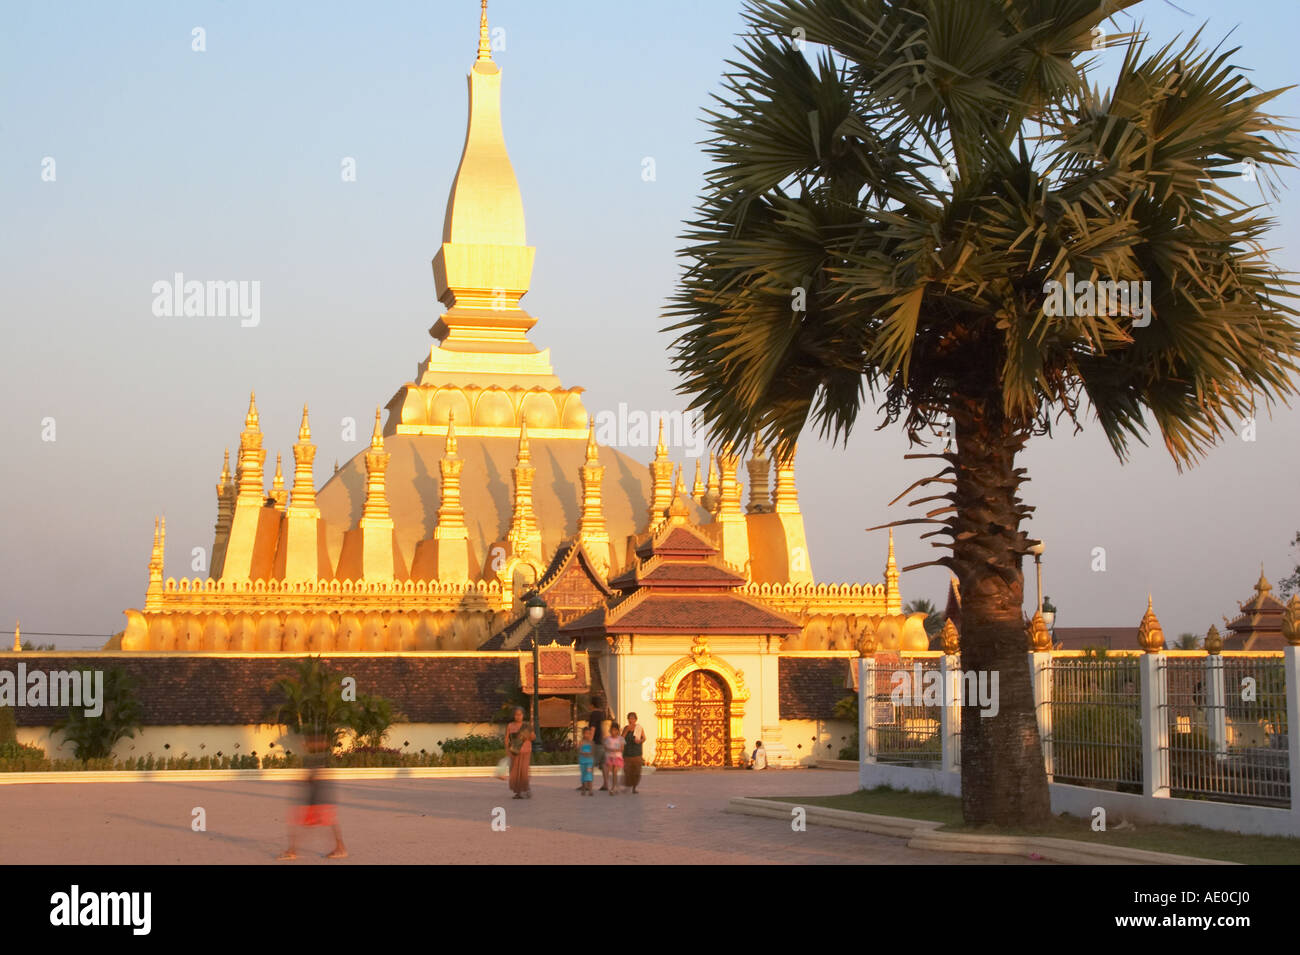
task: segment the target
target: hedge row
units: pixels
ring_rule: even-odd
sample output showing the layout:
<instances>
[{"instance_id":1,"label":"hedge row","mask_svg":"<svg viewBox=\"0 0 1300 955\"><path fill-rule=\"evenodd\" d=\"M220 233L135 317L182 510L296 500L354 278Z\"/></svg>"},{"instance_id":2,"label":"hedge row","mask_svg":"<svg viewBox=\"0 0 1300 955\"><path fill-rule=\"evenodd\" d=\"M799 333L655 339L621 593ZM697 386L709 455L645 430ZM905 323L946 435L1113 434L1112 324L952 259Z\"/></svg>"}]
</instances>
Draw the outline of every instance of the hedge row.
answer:
<instances>
[{"instance_id":1,"label":"hedge row","mask_svg":"<svg viewBox=\"0 0 1300 955\"><path fill-rule=\"evenodd\" d=\"M258 757L253 755L155 758L151 755L123 760L105 759L81 760L45 757L39 748L22 747L30 753L10 755L8 749L0 753L0 772L123 771L149 771L302 768L302 757L297 754ZM401 752L397 750L357 750L336 754L330 762L330 766L346 768L383 767L448 767L493 766L507 754L504 749L490 751L471 751L442 754ZM543 752L532 755L535 765L560 765L577 763L574 752Z\"/></svg>"}]
</instances>

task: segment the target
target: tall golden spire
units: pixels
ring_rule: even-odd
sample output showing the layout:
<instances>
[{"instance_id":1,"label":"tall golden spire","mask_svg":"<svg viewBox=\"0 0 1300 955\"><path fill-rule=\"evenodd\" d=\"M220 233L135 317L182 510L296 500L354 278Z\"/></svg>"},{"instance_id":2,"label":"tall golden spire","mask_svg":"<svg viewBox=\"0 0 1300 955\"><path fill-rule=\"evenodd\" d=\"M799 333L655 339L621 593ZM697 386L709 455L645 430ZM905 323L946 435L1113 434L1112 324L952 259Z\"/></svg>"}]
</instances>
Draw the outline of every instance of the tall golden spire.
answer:
<instances>
[{"instance_id":1,"label":"tall golden spire","mask_svg":"<svg viewBox=\"0 0 1300 955\"><path fill-rule=\"evenodd\" d=\"M316 503L314 487L313 466L316 448L312 442L308 416L308 406L304 404L297 442L293 445L294 477L290 501L286 510L287 528L284 578L286 582L314 583L320 575L318 524L320 513Z\"/></svg>"},{"instance_id":2,"label":"tall golden spire","mask_svg":"<svg viewBox=\"0 0 1300 955\"><path fill-rule=\"evenodd\" d=\"M487 0L481 0L480 34L477 60L491 60L490 33L487 12Z\"/></svg>"},{"instance_id":3,"label":"tall golden spire","mask_svg":"<svg viewBox=\"0 0 1300 955\"><path fill-rule=\"evenodd\" d=\"M669 458L664 435L665 429L664 420L660 417L658 437L653 461L649 466L651 474L651 492L649 505L648 526L653 527L663 520L665 511L671 502L672 496L673 465Z\"/></svg>"},{"instance_id":4,"label":"tall golden spire","mask_svg":"<svg viewBox=\"0 0 1300 955\"><path fill-rule=\"evenodd\" d=\"M286 501L286 495L284 478L282 470L282 455L277 452L275 473L274 472L271 496L277 507L283 508Z\"/></svg>"},{"instance_id":5,"label":"tall golden spire","mask_svg":"<svg viewBox=\"0 0 1300 955\"><path fill-rule=\"evenodd\" d=\"M511 555L517 557L531 556L540 559L540 539L532 509L532 483L536 469L532 465L527 433L527 424L521 423L516 465L513 469L515 488L511 524L507 537Z\"/></svg>"},{"instance_id":6,"label":"tall golden spire","mask_svg":"<svg viewBox=\"0 0 1300 955\"><path fill-rule=\"evenodd\" d=\"M369 581L390 581L394 578L393 525L386 494L386 468L391 456L385 449L382 431L381 410L377 406L372 440L365 456L367 477L365 498L359 526L362 532L362 579Z\"/></svg>"},{"instance_id":7,"label":"tall golden spire","mask_svg":"<svg viewBox=\"0 0 1300 955\"><path fill-rule=\"evenodd\" d=\"M458 444L455 433L454 416L454 412L449 414L448 429L444 452L439 464L442 483L440 499L434 536L435 540L467 540L467 532L464 522L464 513L460 495L460 474L464 463L458 453ZM443 579L443 575L439 573L439 579Z\"/></svg>"},{"instance_id":8,"label":"tall golden spire","mask_svg":"<svg viewBox=\"0 0 1300 955\"><path fill-rule=\"evenodd\" d=\"M747 513L766 513L773 510L770 482L771 464L761 441L756 441L751 457L747 465L750 482L750 492Z\"/></svg>"},{"instance_id":9,"label":"tall golden spire","mask_svg":"<svg viewBox=\"0 0 1300 955\"><path fill-rule=\"evenodd\" d=\"M163 582L165 542L165 519L155 518L154 536L149 564L149 582L146 592L146 610L156 610L161 609Z\"/></svg>"},{"instance_id":10,"label":"tall golden spire","mask_svg":"<svg viewBox=\"0 0 1300 955\"><path fill-rule=\"evenodd\" d=\"M899 589L899 573L895 556L894 543L892 528L889 528L888 550L885 577L887 613L896 614L901 612L901 597Z\"/></svg>"},{"instance_id":11,"label":"tall golden spire","mask_svg":"<svg viewBox=\"0 0 1300 955\"><path fill-rule=\"evenodd\" d=\"M236 484L230 472L230 456L228 447L224 452L222 470L216 487L217 497L217 518L214 530L214 544L210 569L210 576L218 580L222 574L237 492Z\"/></svg>"},{"instance_id":12,"label":"tall golden spire","mask_svg":"<svg viewBox=\"0 0 1300 955\"><path fill-rule=\"evenodd\" d=\"M250 403L245 422L245 428L241 434L238 464L239 475L238 486L238 498L248 504L256 504L259 508L264 502L263 464L265 460L266 452L261 446L262 436L260 429L260 420L255 403L255 393L250 392Z\"/></svg>"},{"instance_id":13,"label":"tall golden spire","mask_svg":"<svg viewBox=\"0 0 1300 955\"><path fill-rule=\"evenodd\" d=\"M602 501L602 482L605 468L599 464L598 449L594 435L594 423L589 423L586 459L580 470L582 489L582 508L578 528L579 538L603 575L608 572L610 561L609 537L603 516Z\"/></svg>"},{"instance_id":14,"label":"tall golden spire","mask_svg":"<svg viewBox=\"0 0 1300 955\"><path fill-rule=\"evenodd\" d=\"M371 443L365 457L367 476L366 495L363 507L362 527L366 525L366 520L389 520L390 516L386 496L385 473L390 454L385 451L381 421L381 409L376 408L375 424Z\"/></svg>"},{"instance_id":15,"label":"tall golden spire","mask_svg":"<svg viewBox=\"0 0 1300 955\"><path fill-rule=\"evenodd\" d=\"M312 509L316 507L314 487L313 466L316 448L311 441L311 434L308 417L308 407L305 403L297 441L293 447L294 463L294 480L290 508L296 510Z\"/></svg>"},{"instance_id":16,"label":"tall golden spire","mask_svg":"<svg viewBox=\"0 0 1300 955\"><path fill-rule=\"evenodd\" d=\"M788 454L777 459L775 472L776 476L775 487L772 493L772 502L773 508L777 513L798 514L799 510L794 469L794 459L796 450L793 446Z\"/></svg>"}]
</instances>

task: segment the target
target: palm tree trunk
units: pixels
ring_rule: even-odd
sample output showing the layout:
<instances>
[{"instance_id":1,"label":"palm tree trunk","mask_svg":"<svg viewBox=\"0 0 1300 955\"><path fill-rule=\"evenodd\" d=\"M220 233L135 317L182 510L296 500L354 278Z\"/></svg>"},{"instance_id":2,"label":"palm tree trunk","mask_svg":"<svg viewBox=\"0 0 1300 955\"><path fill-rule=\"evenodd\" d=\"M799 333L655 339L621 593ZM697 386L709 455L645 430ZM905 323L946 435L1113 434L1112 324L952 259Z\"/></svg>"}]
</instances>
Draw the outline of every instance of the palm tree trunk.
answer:
<instances>
[{"instance_id":1,"label":"palm tree trunk","mask_svg":"<svg viewBox=\"0 0 1300 955\"><path fill-rule=\"evenodd\" d=\"M1028 436L1008 423L995 400L970 400L954 408L956 484L952 497L957 509L953 522L953 567L960 581L962 602L961 661L963 671L998 675L996 716L982 716L977 700L966 700L962 712L961 764L963 817L967 824L1009 826L1042 821L1050 816L1050 802L1034 706L1022 607L1024 582L1021 563L1029 542L1019 523L1033 510L1021 504L1018 493L1024 474L1015 468L1015 457Z\"/></svg>"}]
</instances>

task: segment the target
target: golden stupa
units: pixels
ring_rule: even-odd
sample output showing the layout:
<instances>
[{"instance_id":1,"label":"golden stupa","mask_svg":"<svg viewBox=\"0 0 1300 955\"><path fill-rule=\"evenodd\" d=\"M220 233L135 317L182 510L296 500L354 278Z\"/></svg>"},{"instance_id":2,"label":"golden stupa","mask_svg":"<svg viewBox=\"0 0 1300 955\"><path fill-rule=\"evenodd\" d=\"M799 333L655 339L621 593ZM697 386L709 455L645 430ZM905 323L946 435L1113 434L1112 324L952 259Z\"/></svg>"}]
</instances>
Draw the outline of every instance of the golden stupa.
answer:
<instances>
[{"instance_id":1,"label":"golden stupa","mask_svg":"<svg viewBox=\"0 0 1300 955\"><path fill-rule=\"evenodd\" d=\"M501 70L492 58L484 0L477 57L469 73L468 127L461 159L448 201L441 242L432 263L437 298L446 309L430 330L435 341L416 373L387 403L386 422L377 408L371 442L315 490L309 411L305 406L293 457L292 486L286 491L280 456L269 492L264 484L266 456L255 398L250 397L233 475L228 456L216 487L217 516L209 579L163 579L164 523L156 523L144 608L126 610L127 624L106 650L282 651L476 649L510 620L563 544L578 541L605 580L622 573L640 541L662 520L673 499L673 470L662 431L650 466L596 441L580 387L565 387L528 334L538 322L519 305L529 288L535 249L527 244L522 198L504 140L501 116ZM863 624L901 613L892 537L884 584L815 585L790 459L771 462L758 445L747 465L751 497L743 507L739 457L725 448L709 461L707 483L696 474L688 516L714 540L724 561L745 575L747 592L806 623L793 648L853 648Z\"/></svg>"}]
</instances>

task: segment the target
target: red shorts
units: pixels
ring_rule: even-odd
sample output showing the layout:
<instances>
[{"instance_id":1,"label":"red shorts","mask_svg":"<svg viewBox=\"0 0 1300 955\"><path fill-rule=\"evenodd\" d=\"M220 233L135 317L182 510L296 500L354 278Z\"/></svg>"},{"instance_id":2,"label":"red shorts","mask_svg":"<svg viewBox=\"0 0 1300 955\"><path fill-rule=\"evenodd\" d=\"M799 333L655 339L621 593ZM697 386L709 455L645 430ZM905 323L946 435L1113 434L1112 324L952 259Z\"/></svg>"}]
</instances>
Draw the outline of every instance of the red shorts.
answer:
<instances>
[{"instance_id":1,"label":"red shorts","mask_svg":"<svg viewBox=\"0 0 1300 955\"><path fill-rule=\"evenodd\" d=\"M328 804L310 805L297 809L295 816L295 824L301 826L332 826L336 824L335 806Z\"/></svg>"}]
</instances>

